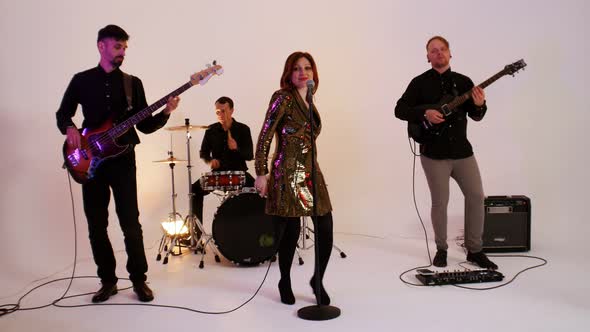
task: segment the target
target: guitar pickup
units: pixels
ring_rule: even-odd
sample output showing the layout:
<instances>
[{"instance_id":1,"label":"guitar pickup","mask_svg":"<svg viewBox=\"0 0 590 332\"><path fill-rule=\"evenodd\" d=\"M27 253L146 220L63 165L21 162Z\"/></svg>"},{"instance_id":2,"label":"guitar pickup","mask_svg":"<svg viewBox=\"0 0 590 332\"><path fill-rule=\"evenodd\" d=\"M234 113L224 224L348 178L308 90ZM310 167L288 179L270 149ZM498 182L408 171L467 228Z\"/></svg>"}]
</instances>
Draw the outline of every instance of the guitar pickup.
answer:
<instances>
[{"instance_id":1,"label":"guitar pickup","mask_svg":"<svg viewBox=\"0 0 590 332\"><path fill-rule=\"evenodd\" d=\"M90 159L89 158L85 150L83 149L75 149L72 154L68 155L67 158L70 164L75 167L79 165L82 158L86 160Z\"/></svg>"},{"instance_id":2,"label":"guitar pickup","mask_svg":"<svg viewBox=\"0 0 590 332\"><path fill-rule=\"evenodd\" d=\"M78 159L75 152L67 156L67 158L70 164L74 167L78 166L79 164L79 157Z\"/></svg>"}]
</instances>

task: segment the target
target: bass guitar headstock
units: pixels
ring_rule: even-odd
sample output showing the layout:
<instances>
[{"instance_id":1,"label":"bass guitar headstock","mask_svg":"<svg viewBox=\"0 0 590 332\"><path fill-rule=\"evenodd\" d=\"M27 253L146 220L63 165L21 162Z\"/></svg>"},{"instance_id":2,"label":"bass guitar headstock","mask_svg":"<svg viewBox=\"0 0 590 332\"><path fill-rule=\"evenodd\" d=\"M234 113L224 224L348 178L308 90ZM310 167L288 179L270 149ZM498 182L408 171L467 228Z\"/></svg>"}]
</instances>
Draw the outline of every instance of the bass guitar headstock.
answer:
<instances>
[{"instance_id":1,"label":"bass guitar headstock","mask_svg":"<svg viewBox=\"0 0 590 332\"><path fill-rule=\"evenodd\" d=\"M198 85L196 84L202 85L206 84L211 77L215 75L219 75L223 74L223 68L220 64L219 66L215 60L210 64L205 65L207 68L200 71L190 76L190 81L192 85Z\"/></svg>"}]
</instances>

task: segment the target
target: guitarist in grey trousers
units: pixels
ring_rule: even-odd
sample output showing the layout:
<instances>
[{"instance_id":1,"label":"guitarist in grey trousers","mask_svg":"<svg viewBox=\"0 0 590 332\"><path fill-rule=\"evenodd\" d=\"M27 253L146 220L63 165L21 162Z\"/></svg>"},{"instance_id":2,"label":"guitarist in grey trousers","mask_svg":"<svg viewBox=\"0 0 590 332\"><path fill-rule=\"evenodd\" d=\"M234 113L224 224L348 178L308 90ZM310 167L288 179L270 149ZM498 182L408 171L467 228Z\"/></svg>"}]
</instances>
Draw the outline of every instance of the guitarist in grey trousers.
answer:
<instances>
[{"instance_id":1,"label":"guitarist in grey trousers","mask_svg":"<svg viewBox=\"0 0 590 332\"><path fill-rule=\"evenodd\" d=\"M466 136L468 117L475 121L480 121L485 115L487 108L483 89L475 86L467 76L451 71L450 66L451 55L448 41L440 36L434 36L426 43L427 59L432 68L412 80L395 107L395 117L423 127L426 122L434 133L423 139L414 138L420 142L421 163L430 189L432 205L431 215L437 251L432 263L438 267L447 267L447 207L449 199L449 183L451 177L457 182L465 198L465 214L464 218L465 244L467 251L467 260L487 269L497 269L497 265L490 261L482 251L482 242L484 218L484 195L482 182L477 162L471 145ZM471 98L457 109L452 115L444 116L439 105L453 98L471 90Z\"/></svg>"},{"instance_id":2,"label":"guitarist in grey trousers","mask_svg":"<svg viewBox=\"0 0 590 332\"><path fill-rule=\"evenodd\" d=\"M104 160L97 169L93 177L82 184L84 208L88 224L89 237L98 276L101 280L102 286L92 297L92 302L104 302L117 292L116 262L112 246L107 233L108 219L108 208L112 189L119 223L124 235L124 241L128 259L126 265L133 288L140 301L150 301L154 298L152 290L146 284L146 274L148 267L144 249L142 228L139 222L134 145L139 144L139 139L136 130L132 127L115 140L118 145L130 145L125 152ZM61 132L67 136L66 144L79 150L82 143L81 136L72 119L76 112L77 106L81 105L84 119L82 127L92 130L110 122L119 123L147 107L143 85L139 78L124 74L119 68L123 64L129 36L123 29L115 25L108 25L98 32L97 47L101 58L98 66L74 75L64 94L60 107L56 113L57 125ZM179 101L178 97L170 97L164 110L156 115L147 117L135 126L144 133L154 132L165 125L172 111L176 109Z\"/></svg>"}]
</instances>

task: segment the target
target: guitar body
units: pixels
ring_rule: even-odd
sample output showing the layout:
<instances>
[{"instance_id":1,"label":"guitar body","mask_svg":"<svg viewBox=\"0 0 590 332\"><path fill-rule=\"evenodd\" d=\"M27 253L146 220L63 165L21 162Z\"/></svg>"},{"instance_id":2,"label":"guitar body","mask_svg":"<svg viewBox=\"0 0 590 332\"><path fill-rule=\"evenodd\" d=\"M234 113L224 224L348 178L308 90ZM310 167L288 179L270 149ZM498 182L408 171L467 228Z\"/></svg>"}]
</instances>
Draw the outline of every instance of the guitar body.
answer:
<instances>
[{"instance_id":1,"label":"guitar body","mask_svg":"<svg viewBox=\"0 0 590 332\"><path fill-rule=\"evenodd\" d=\"M410 137L416 142L420 144L424 144L429 142L434 138L429 135L429 133L422 123L410 122L408 120L407 129L409 138Z\"/></svg>"},{"instance_id":2,"label":"guitar body","mask_svg":"<svg viewBox=\"0 0 590 332\"><path fill-rule=\"evenodd\" d=\"M446 127L446 122L438 124L433 124L425 119L419 123L413 122L408 122L408 135L418 143L423 144L430 142L442 133ZM427 104L416 107L420 110L434 109L440 112L444 115L445 119L454 114L447 109L446 108L447 103L453 100L454 96L445 94L438 104Z\"/></svg>"},{"instance_id":3,"label":"guitar body","mask_svg":"<svg viewBox=\"0 0 590 332\"><path fill-rule=\"evenodd\" d=\"M122 146L118 145L108 132L113 126L112 120L107 120L101 127L91 130L85 128L81 132L81 148L77 149L70 146L64 141L63 148L64 164L76 182L83 184L94 177L96 170L102 162L110 158L115 157L127 151L129 145Z\"/></svg>"}]
</instances>

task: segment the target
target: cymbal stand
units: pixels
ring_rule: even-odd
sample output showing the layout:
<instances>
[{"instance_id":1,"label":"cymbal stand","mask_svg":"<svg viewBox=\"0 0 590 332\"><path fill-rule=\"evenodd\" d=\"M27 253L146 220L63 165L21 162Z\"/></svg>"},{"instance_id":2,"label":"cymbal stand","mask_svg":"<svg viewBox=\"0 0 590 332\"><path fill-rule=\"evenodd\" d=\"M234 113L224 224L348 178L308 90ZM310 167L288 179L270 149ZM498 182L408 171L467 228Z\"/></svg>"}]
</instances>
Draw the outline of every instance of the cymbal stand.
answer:
<instances>
[{"instance_id":1,"label":"cymbal stand","mask_svg":"<svg viewBox=\"0 0 590 332\"><path fill-rule=\"evenodd\" d=\"M190 132L190 126L189 119L185 117L187 154L187 163L189 194L189 212L185 220L185 224L187 224L189 228L191 242L190 245L196 255L200 250L202 253L199 268L204 268L204 256L206 252L205 248L209 247L214 253L216 262L220 262L220 257L217 248L215 247L212 235L206 231L201 221L196 216L193 211L193 206L192 202L194 198L194 194L192 192L192 172L190 140L192 139ZM196 227L201 231L201 238L197 240Z\"/></svg>"},{"instance_id":2,"label":"cymbal stand","mask_svg":"<svg viewBox=\"0 0 590 332\"><path fill-rule=\"evenodd\" d=\"M172 192L171 196L172 204L172 211L169 215L169 219L168 220L174 223L174 234L169 234L165 228L164 233L160 242L158 254L156 259L157 261L161 260L162 256L162 251L167 251L162 264L167 264L169 254L178 255L182 254L181 247L179 241L183 234L178 234L183 227L187 227L185 222L180 229L176 229L176 220L182 220L182 215L177 212L175 202L177 195L175 191L175 184L174 171L175 163L170 161L169 165L171 172L171 184ZM173 152L168 150L169 159L174 160ZM179 253L175 254L173 251L175 246L179 246Z\"/></svg>"},{"instance_id":3,"label":"cymbal stand","mask_svg":"<svg viewBox=\"0 0 590 332\"><path fill-rule=\"evenodd\" d=\"M313 248L314 244L312 243L307 244L311 237L310 234L314 234L314 230L308 225L308 217L304 216L301 219L301 231L300 238L297 244L296 251L298 257L298 261L299 265L303 265L304 261L300 253L300 250L305 250ZM333 248L338 251L341 258L345 258L347 257L346 253L341 250L337 245L333 244Z\"/></svg>"}]
</instances>

